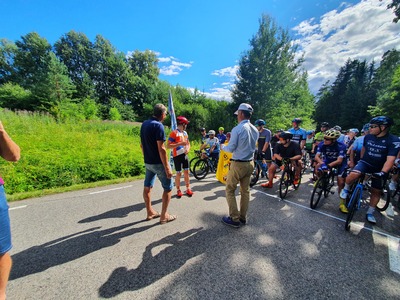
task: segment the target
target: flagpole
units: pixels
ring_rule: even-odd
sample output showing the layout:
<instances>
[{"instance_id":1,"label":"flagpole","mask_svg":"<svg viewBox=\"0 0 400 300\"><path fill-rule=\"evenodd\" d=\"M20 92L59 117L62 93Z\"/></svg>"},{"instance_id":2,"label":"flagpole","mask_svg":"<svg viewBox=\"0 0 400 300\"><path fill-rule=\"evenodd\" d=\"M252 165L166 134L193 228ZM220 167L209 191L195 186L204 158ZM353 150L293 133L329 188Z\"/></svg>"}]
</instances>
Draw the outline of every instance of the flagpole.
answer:
<instances>
[{"instance_id":1,"label":"flagpole","mask_svg":"<svg viewBox=\"0 0 400 300\"><path fill-rule=\"evenodd\" d=\"M175 112L173 104L173 102L171 90L169 90L168 109L171 121L171 129L172 131L177 129L177 124ZM170 153L170 165L173 170L174 168L174 167L172 151Z\"/></svg>"}]
</instances>

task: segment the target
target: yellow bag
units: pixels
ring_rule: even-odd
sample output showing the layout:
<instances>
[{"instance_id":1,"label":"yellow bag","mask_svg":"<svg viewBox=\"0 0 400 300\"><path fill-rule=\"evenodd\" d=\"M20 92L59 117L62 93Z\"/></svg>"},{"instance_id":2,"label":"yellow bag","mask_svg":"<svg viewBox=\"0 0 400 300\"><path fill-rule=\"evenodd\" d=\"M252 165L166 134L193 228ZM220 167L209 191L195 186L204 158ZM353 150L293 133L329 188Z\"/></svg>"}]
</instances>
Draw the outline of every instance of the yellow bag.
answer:
<instances>
[{"instance_id":1,"label":"yellow bag","mask_svg":"<svg viewBox=\"0 0 400 300\"><path fill-rule=\"evenodd\" d=\"M216 177L221 183L226 184L227 175L229 170L230 162L231 157L232 159L232 153L226 152L222 150L220 152L218 166L216 174Z\"/></svg>"}]
</instances>

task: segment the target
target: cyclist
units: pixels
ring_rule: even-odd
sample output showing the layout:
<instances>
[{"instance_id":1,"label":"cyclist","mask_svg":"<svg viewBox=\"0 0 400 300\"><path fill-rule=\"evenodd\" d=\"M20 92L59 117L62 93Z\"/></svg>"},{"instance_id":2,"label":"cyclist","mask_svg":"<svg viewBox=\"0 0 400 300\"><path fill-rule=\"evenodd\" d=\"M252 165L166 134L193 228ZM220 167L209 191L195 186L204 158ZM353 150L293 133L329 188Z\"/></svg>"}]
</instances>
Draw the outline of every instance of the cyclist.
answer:
<instances>
[{"instance_id":1,"label":"cyclist","mask_svg":"<svg viewBox=\"0 0 400 300\"><path fill-rule=\"evenodd\" d=\"M332 127L334 129L340 132L341 134L337 141L340 142L344 143L344 140L345 136L342 132L342 130L340 126L338 125L336 125Z\"/></svg>"},{"instance_id":2,"label":"cyclist","mask_svg":"<svg viewBox=\"0 0 400 300\"><path fill-rule=\"evenodd\" d=\"M257 129L259 132L259 137L257 143L257 155L256 159L261 160L262 172L262 176L260 177L263 177L267 175L267 169L270 165L272 157L272 153L270 145L271 137L271 131L268 129L264 128L264 127L266 123L263 119L259 119L255 121L255 125Z\"/></svg>"},{"instance_id":3,"label":"cyclist","mask_svg":"<svg viewBox=\"0 0 400 300\"><path fill-rule=\"evenodd\" d=\"M368 222L376 225L376 220L373 214L375 210L376 206L379 201L384 182L387 178L389 172L393 165L400 148L400 142L399 138L389 133L390 127L394 124L392 119L386 116L379 116L371 119L370 121L369 134L365 136L361 153L361 159L351 172L347 177L345 186L340 195L341 200L344 202L349 193L350 185L355 181L363 174L372 172L370 205L366 215Z\"/></svg>"},{"instance_id":4,"label":"cyclist","mask_svg":"<svg viewBox=\"0 0 400 300\"><path fill-rule=\"evenodd\" d=\"M293 136L292 141L297 143L299 144L301 149L304 149L305 144L307 136L306 132L307 131L302 128L300 128L300 125L302 122L301 118L294 118L292 121L292 125L293 127L288 130Z\"/></svg>"},{"instance_id":5,"label":"cyclist","mask_svg":"<svg viewBox=\"0 0 400 300\"><path fill-rule=\"evenodd\" d=\"M203 126L203 128L200 128L201 136L201 143L204 144L205 140L209 137L207 133L206 134L206 130Z\"/></svg>"},{"instance_id":6,"label":"cyclist","mask_svg":"<svg viewBox=\"0 0 400 300\"><path fill-rule=\"evenodd\" d=\"M273 179L275 175L277 169L282 166L282 159L290 159L295 167L295 175L294 184L298 184L300 176L301 168L299 160L301 160L302 154L299 144L291 140L294 135L288 131L280 132L279 138L279 142L274 150L273 160L268 170L268 176L269 180L268 183L261 184L262 187L271 188L273 187Z\"/></svg>"},{"instance_id":7,"label":"cyclist","mask_svg":"<svg viewBox=\"0 0 400 300\"><path fill-rule=\"evenodd\" d=\"M362 148L365 135L367 135L369 130L369 123L368 123L363 126L362 131L362 136L356 138L354 142L350 147L348 151L349 153L349 167L352 168L357 164L360 158L361 150Z\"/></svg>"},{"instance_id":8,"label":"cyclist","mask_svg":"<svg viewBox=\"0 0 400 300\"><path fill-rule=\"evenodd\" d=\"M338 168L337 169L337 176L338 194L343 189L345 182L345 174L347 165L346 152L346 147L343 143L336 141L340 136L340 132L333 129L328 129L330 130L325 131L324 137L324 141L319 144L316 151L315 160L317 164L315 168L315 173L319 176L320 172L326 171L334 167ZM345 203L340 203L340 211L347 210Z\"/></svg>"},{"instance_id":9,"label":"cyclist","mask_svg":"<svg viewBox=\"0 0 400 300\"><path fill-rule=\"evenodd\" d=\"M321 123L320 132L316 133L314 139L314 149L312 150L316 150L316 148L320 142L322 142L324 139L324 135L325 131L327 131L330 127L328 122L323 122Z\"/></svg>"},{"instance_id":10,"label":"cyclist","mask_svg":"<svg viewBox=\"0 0 400 300\"><path fill-rule=\"evenodd\" d=\"M346 135L344 139L344 143L348 152L347 154L351 154L350 153L349 149L354 142L359 131L357 128L352 128L348 130L348 134Z\"/></svg>"},{"instance_id":11,"label":"cyclist","mask_svg":"<svg viewBox=\"0 0 400 300\"><path fill-rule=\"evenodd\" d=\"M224 127L219 127L218 131L220 132L215 136L219 139L219 143L221 144L224 144L226 139L226 135L224 133Z\"/></svg>"},{"instance_id":12,"label":"cyclist","mask_svg":"<svg viewBox=\"0 0 400 300\"><path fill-rule=\"evenodd\" d=\"M186 129L189 122L185 116L179 116L176 118L177 122L177 129L171 132L167 144L168 148L172 150L173 159L176 172L175 183L177 190L177 197L180 198L183 196L180 186L181 172L183 167L185 186L186 184L186 194L190 197L194 194L190 188L189 171L189 163L188 154L190 150L190 143Z\"/></svg>"},{"instance_id":13,"label":"cyclist","mask_svg":"<svg viewBox=\"0 0 400 300\"><path fill-rule=\"evenodd\" d=\"M210 157L213 161L215 166L219 165L218 164L219 155L220 151L220 145L219 141L217 137L215 137L215 131L211 129L208 133L208 137L201 146L199 150L203 150L206 149L206 153L203 153L202 158Z\"/></svg>"}]
</instances>

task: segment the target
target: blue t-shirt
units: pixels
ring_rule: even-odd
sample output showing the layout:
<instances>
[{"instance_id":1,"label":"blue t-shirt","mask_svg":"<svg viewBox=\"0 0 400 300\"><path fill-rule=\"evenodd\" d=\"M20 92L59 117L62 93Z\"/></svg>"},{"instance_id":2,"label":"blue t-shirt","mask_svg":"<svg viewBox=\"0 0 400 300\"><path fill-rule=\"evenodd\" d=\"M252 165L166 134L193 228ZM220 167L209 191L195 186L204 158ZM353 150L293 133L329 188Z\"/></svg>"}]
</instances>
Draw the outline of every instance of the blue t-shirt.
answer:
<instances>
[{"instance_id":1,"label":"blue t-shirt","mask_svg":"<svg viewBox=\"0 0 400 300\"><path fill-rule=\"evenodd\" d=\"M320 142L317 147L317 151L316 154L319 154L321 158L324 161L325 165L335 161L340 157L344 158L342 164L347 163L346 154L346 148L345 144L336 141L336 142L330 145L325 145L324 142Z\"/></svg>"},{"instance_id":2,"label":"blue t-shirt","mask_svg":"<svg viewBox=\"0 0 400 300\"><path fill-rule=\"evenodd\" d=\"M397 156L400 149L400 142L399 138L391 134L388 134L382 137L378 137L371 134L367 134L364 139L363 146L365 147L365 151L363 156L361 160L370 165L377 168L381 169L387 160L387 156Z\"/></svg>"},{"instance_id":3,"label":"blue t-shirt","mask_svg":"<svg viewBox=\"0 0 400 300\"><path fill-rule=\"evenodd\" d=\"M216 136L219 140L220 144L224 144L226 140L226 136L223 132L222 134L218 133Z\"/></svg>"},{"instance_id":4,"label":"blue t-shirt","mask_svg":"<svg viewBox=\"0 0 400 300\"><path fill-rule=\"evenodd\" d=\"M353 144L353 149L359 157L363 144L364 138L364 136L361 136L357 138L356 139Z\"/></svg>"},{"instance_id":5,"label":"blue t-shirt","mask_svg":"<svg viewBox=\"0 0 400 300\"><path fill-rule=\"evenodd\" d=\"M293 128L290 128L288 131L293 134L293 138L291 140L295 142L301 144L299 143L303 140L306 140L307 136L306 130L305 130L301 128L297 129L297 130Z\"/></svg>"},{"instance_id":6,"label":"blue t-shirt","mask_svg":"<svg viewBox=\"0 0 400 300\"><path fill-rule=\"evenodd\" d=\"M162 164L162 162L159 154L158 149L157 141L161 141L165 142L166 139L163 124L155 118L153 116L152 118L143 122L140 131L141 143L143 148L144 158L144 162L148 164Z\"/></svg>"}]
</instances>

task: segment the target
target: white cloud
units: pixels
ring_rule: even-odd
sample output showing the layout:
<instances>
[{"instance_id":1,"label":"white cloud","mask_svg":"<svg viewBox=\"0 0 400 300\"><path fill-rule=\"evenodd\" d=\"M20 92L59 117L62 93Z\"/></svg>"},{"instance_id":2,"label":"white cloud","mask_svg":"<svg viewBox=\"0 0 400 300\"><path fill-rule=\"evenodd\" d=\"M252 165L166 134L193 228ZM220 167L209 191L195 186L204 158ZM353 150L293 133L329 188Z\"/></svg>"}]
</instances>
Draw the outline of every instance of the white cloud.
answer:
<instances>
[{"instance_id":1,"label":"white cloud","mask_svg":"<svg viewBox=\"0 0 400 300\"><path fill-rule=\"evenodd\" d=\"M221 77L227 77L236 78L236 74L239 67L240 66L236 65L232 67L227 67L222 69L216 70L211 73L211 75L213 75Z\"/></svg>"},{"instance_id":2,"label":"white cloud","mask_svg":"<svg viewBox=\"0 0 400 300\"><path fill-rule=\"evenodd\" d=\"M373 61L379 63L384 52L393 48L400 49L399 39L400 35L399 24L392 23L393 15L393 11L385 9L390 0L378 1L380 0L363 0L355 5L351 6L342 3L338 9L329 12L321 16L319 20L313 18L302 22L297 26L293 28L299 38L295 41L304 53L305 61L303 65L308 72L310 88L315 93L325 81L335 79L339 70L345 63L349 59L354 59L365 60L369 63Z\"/></svg>"},{"instance_id":3,"label":"white cloud","mask_svg":"<svg viewBox=\"0 0 400 300\"><path fill-rule=\"evenodd\" d=\"M194 62L192 61L188 63L181 62L176 58L172 56L167 56L169 57L158 57L159 62L160 74L167 76L179 75L182 70L191 68ZM161 55L161 53L157 53L157 57Z\"/></svg>"}]
</instances>

